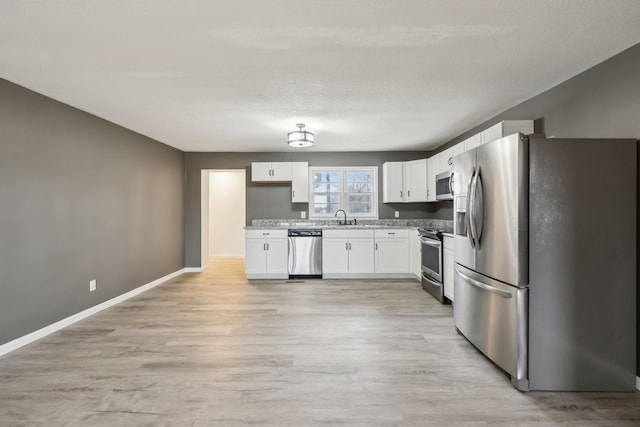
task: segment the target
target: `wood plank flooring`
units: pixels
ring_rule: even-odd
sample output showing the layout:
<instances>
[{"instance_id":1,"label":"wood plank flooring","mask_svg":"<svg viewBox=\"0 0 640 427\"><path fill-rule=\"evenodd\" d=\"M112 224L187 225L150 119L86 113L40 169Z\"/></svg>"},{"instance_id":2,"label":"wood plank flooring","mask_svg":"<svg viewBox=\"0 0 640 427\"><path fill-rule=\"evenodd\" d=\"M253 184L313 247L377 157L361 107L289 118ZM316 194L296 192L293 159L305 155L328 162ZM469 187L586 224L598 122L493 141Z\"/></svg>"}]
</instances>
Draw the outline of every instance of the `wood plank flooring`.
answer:
<instances>
[{"instance_id":1,"label":"wood plank flooring","mask_svg":"<svg viewBox=\"0 0 640 427\"><path fill-rule=\"evenodd\" d=\"M217 260L202 274L187 274L5 356L0 358L0 426L129 426L133 425L210 426L272 425L277 426L556 426L640 426L640 393L520 393L511 386L508 378L454 331L451 306L443 306L422 290L417 281L246 281L240 260Z\"/></svg>"}]
</instances>

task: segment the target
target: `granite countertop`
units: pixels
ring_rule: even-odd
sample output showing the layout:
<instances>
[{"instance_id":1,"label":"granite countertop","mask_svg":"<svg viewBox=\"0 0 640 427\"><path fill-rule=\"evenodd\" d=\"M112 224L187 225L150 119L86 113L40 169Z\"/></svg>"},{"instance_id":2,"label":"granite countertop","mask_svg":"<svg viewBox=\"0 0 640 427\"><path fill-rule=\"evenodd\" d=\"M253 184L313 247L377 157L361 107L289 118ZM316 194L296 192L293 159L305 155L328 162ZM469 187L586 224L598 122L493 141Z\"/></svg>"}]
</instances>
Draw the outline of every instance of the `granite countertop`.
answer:
<instances>
[{"instance_id":1,"label":"granite countertop","mask_svg":"<svg viewBox=\"0 0 640 427\"><path fill-rule=\"evenodd\" d=\"M288 225L270 225L250 226L246 226L243 228L248 230L253 229L323 229L414 229L418 226L396 225L371 225L367 224L363 225L355 225L351 224L347 225L340 225L336 224L332 225L326 224L290 224Z\"/></svg>"},{"instance_id":2,"label":"granite countertop","mask_svg":"<svg viewBox=\"0 0 640 427\"><path fill-rule=\"evenodd\" d=\"M315 229L319 228L324 229L403 229L430 228L443 229L447 231L452 231L453 227L453 221L449 220L429 219L392 219L370 220L359 220L357 225L339 225L336 220L306 220L284 219L259 219L257 220L252 220L252 225L244 227L247 229Z\"/></svg>"}]
</instances>

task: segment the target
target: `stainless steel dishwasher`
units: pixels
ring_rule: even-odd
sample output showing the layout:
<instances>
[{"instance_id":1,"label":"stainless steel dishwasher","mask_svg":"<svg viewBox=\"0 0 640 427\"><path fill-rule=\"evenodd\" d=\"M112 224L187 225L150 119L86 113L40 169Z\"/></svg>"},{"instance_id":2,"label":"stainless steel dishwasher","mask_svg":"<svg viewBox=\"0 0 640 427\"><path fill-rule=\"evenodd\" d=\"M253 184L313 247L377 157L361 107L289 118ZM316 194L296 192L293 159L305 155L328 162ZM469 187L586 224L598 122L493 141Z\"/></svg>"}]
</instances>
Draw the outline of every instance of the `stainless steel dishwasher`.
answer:
<instances>
[{"instance_id":1,"label":"stainless steel dishwasher","mask_svg":"<svg viewBox=\"0 0 640 427\"><path fill-rule=\"evenodd\" d=\"M289 248L288 263L288 268L289 278L322 278L322 229L288 229L288 244Z\"/></svg>"}]
</instances>

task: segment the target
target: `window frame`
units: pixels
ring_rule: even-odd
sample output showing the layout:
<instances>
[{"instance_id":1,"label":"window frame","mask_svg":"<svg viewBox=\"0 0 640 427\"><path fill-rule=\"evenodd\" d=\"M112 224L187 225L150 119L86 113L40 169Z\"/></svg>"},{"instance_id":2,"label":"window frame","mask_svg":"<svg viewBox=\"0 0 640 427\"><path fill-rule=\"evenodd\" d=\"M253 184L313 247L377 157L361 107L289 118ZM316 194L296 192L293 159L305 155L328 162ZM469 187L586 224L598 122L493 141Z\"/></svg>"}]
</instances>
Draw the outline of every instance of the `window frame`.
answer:
<instances>
[{"instance_id":1,"label":"window frame","mask_svg":"<svg viewBox=\"0 0 640 427\"><path fill-rule=\"evenodd\" d=\"M379 219L378 198L378 166L309 166L309 211L308 216L310 220L322 220L333 219L335 216L335 212L322 215L315 214L315 208L314 175L317 173L340 173L341 180L340 183L340 207L337 209L344 209L348 218L368 219L375 220ZM349 213L347 210L347 195L356 193L348 193L346 186L346 172L358 172L360 171L372 173L372 192L367 194L372 194L371 212L367 213Z\"/></svg>"}]
</instances>

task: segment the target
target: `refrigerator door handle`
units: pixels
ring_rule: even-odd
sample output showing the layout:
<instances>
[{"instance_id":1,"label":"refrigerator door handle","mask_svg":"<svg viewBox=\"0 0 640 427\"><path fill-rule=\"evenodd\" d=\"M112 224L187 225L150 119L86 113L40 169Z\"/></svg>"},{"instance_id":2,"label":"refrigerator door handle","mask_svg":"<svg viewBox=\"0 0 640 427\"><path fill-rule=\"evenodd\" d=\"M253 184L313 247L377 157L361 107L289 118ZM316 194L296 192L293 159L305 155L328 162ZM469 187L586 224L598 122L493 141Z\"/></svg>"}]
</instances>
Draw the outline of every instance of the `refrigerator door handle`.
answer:
<instances>
[{"instance_id":1,"label":"refrigerator door handle","mask_svg":"<svg viewBox=\"0 0 640 427\"><path fill-rule=\"evenodd\" d=\"M479 247L481 236L482 236L484 217L484 204L482 179L480 166L478 166L473 181L472 188L473 186L472 211L472 217L473 225L472 230L475 237L476 243Z\"/></svg>"},{"instance_id":2,"label":"refrigerator door handle","mask_svg":"<svg viewBox=\"0 0 640 427\"><path fill-rule=\"evenodd\" d=\"M475 237L475 228L474 220L472 217L473 195L473 185L476 171L474 167L471 173L471 177L469 181L468 186L466 205L466 211L467 233L471 247L475 248L476 244Z\"/></svg>"},{"instance_id":3,"label":"refrigerator door handle","mask_svg":"<svg viewBox=\"0 0 640 427\"><path fill-rule=\"evenodd\" d=\"M481 289L485 290L489 292L495 293L505 298L512 298L512 294L508 292L494 287L471 278L463 273L457 268L455 270L458 275L464 280L468 283Z\"/></svg>"}]
</instances>

